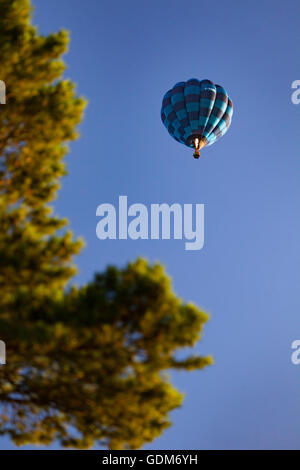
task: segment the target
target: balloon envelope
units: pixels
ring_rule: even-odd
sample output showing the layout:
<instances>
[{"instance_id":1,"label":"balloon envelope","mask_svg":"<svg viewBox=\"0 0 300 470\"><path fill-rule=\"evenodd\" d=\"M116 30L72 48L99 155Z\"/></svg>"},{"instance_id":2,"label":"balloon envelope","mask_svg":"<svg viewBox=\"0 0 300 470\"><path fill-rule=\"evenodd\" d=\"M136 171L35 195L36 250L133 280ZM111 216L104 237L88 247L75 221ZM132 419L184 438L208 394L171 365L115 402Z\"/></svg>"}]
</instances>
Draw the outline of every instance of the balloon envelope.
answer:
<instances>
[{"instance_id":1,"label":"balloon envelope","mask_svg":"<svg viewBox=\"0 0 300 470\"><path fill-rule=\"evenodd\" d=\"M204 80L200 81L194 78L184 82L179 82L170 90L164 95L161 112L161 119L171 136L179 142L191 147L195 147L195 139L198 138L200 143L199 149L206 145L211 145L222 136L226 133L230 125L233 112L233 104L224 88L215 84L209 80Z\"/></svg>"}]
</instances>

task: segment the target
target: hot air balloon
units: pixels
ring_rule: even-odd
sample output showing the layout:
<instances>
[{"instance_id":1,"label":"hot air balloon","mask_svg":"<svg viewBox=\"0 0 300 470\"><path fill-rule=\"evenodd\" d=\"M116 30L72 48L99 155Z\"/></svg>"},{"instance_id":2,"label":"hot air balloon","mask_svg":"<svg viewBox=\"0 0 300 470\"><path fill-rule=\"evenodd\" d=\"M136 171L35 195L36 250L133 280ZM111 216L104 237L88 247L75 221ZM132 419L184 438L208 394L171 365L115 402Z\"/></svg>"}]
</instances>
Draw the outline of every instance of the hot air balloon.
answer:
<instances>
[{"instance_id":1,"label":"hot air balloon","mask_svg":"<svg viewBox=\"0 0 300 470\"><path fill-rule=\"evenodd\" d=\"M230 126L233 112L233 104L224 88L206 79L200 81L197 79L193 78L185 82L180 82L174 85L174 87L165 94L162 102L161 117L163 123L172 137L179 142L187 146L195 149L194 154L194 158L199 158L202 147L211 145L222 136L225 134Z\"/></svg>"}]
</instances>

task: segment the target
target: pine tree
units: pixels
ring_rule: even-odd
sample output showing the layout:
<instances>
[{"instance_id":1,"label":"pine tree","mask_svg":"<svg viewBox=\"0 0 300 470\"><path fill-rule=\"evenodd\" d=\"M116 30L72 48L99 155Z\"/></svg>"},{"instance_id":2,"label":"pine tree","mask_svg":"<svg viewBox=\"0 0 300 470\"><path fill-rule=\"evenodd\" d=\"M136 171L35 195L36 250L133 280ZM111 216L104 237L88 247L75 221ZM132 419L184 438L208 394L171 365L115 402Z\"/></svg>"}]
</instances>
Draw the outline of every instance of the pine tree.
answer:
<instances>
[{"instance_id":1,"label":"pine tree","mask_svg":"<svg viewBox=\"0 0 300 470\"><path fill-rule=\"evenodd\" d=\"M138 448L158 436L170 424L168 413L181 404L182 395L171 386L165 372L169 369L200 369L212 362L211 357L189 356L183 361L175 356L179 348L195 345L208 316L192 304L185 304L172 292L170 280L159 264L151 265L140 259L120 270L111 266L86 286L66 288L66 284L76 272L71 260L80 250L82 244L66 229L67 221L54 217L50 205L58 192L60 179L66 172L63 158L68 150L68 142L75 140L86 102L76 95L73 83L62 78L64 67L62 56L68 48L68 34L62 31L43 38L31 24L31 6L29 0L0 0L0 79L6 83L6 105L0 105L0 336L7 344L7 364L0 367L0 434L8 434L16 444L34 443L47 445L57 439L64 446L88 448L97 442L110 448Z\"/></svg>"}]
</instances>

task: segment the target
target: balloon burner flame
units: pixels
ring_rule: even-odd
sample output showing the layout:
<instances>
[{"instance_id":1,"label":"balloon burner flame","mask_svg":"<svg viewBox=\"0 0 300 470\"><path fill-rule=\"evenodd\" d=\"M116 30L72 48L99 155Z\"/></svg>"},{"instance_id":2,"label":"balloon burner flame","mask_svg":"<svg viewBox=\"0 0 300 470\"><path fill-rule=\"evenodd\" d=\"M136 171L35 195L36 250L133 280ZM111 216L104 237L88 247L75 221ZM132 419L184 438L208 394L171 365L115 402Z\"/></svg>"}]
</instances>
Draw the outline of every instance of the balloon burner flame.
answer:
<instances>
[{"instance_id":1,"label":"balloon burner flame","mask_svg":"<svg viewBox=\"0 0 300 470\"><path fill-rule=\"evenodd\" d=\"M195 159L196 157L196 159L200 157L200 140L199 138L195 138L194 144L195 150L194 154L193 155Z\"/></svg>"}]
</instances>

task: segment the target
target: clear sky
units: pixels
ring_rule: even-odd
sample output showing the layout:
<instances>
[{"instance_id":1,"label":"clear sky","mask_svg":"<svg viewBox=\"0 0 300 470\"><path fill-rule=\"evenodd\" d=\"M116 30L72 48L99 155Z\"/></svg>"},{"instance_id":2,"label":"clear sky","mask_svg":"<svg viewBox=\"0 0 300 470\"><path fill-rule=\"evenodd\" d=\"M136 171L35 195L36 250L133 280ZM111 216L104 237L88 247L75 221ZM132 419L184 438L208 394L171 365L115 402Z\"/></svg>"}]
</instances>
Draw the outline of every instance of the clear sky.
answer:
<instances>
[{"instance_id":1,"label":"clear sky","mask_svg":"<svg viewBox=\"0 0 300 470\"><path fill-rule=\"evenodd\" d=\"M55 206L58 215L68 217L75 233L85 238L87 246L77 260L80 272L75 281L80 284L91 279L95 271L103 270L108 263L122 266L139 255L162 262L171 276L176 293L186 300L191 300L212 315L205 328L203 339L196 347L197 353L214 355L215 365L198 372L172 374L173 383L186 394L183 406L172 414L173 426L146 448L153 449L300 449L300 367L291 363L291 342L300 338L300 107L291 103L291 83L300 77L300 56L299 1L257 0L246 2L235 0L207 2L191 0L187 3L176 0L116 0L35 0L34 22L44 35L64 27L71 31L71 46L66 58L68 68L65 74L77 83L79 93L88 98L89 102L79 141L73 143L67 160L69 175L65 178ZM118 195L128 195L128 203L205 203L205 245L201 251L185 251L183 240L101 241L96 238L96 209L99 204L107 202L117 205ZM203 150L200 160L194 160L191 150L172 139L159 119L162 95L177 82L192 78L207 78L225 87L234 103L233 121L229 132L213 146ZM2 438L1 448L14 448L7 438Z\"/></svg>"}]
</instances>

